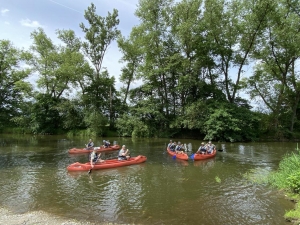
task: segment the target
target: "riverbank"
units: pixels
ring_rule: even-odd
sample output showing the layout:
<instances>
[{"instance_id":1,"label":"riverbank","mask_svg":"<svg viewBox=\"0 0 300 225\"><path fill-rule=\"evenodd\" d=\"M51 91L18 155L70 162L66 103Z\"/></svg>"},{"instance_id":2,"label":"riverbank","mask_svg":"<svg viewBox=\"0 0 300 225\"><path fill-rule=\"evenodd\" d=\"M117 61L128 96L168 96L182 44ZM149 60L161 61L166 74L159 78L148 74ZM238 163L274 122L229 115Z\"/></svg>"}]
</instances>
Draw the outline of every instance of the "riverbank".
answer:
<instances>
[{"instance_id":1,"label":"riverbank","mask_svg":"<svg viewBox=\"0 0 300 225\"><path fill-rule=\"evenodd\" d=\"M92 223L88 222L74 220L72 219L68 219L53 215L50 214L42 211L37 211L29 212L22 214L16 214L4 208L0 208L0 225L18 225L16 224L29 225L41 224L48 225L96 225L96 223ZM97 225L117 225L114 223L97 223Z\"/></svg>"}]
</instances>

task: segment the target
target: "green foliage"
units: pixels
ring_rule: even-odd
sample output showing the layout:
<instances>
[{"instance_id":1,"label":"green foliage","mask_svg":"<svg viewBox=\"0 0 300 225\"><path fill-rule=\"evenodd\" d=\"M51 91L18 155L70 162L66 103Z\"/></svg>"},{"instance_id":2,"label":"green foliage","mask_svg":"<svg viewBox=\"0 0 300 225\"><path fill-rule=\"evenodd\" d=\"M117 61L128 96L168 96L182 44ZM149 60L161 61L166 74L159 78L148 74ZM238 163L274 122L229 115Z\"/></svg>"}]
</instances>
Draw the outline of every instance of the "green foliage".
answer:
<instances>
[{"instance_id":1,"label":"green foliage","mask_svg":"<svg viewBox=\"0 0 300 225\"><path fill-rule=\"evenodd\" d=\"M211 139L223 140L232 142L239 141L252 141L256 139L258 134L259 120L255 113L251 112L249 109L231 104L220 104L216 107L214 103L210 109L211 113L208 119L204 124L204 129L206 132L205 140L213 140Z\"/></svg>"},{"instance_id":2,"label":"green foliage","mask_svg":"<svg viewBox=\"0 0 300 225\"><path fill-rule=\"evenodd\" d=\"M151 128L138 118L136 117L124 114L123 116L117 119L116 124L117 131L119 136L123 136L142 137L152 137L153 135L152 131L151 133Z\"/></svg>"},{"instance_id":3,"label":"green foliage","mask_svg":"<svg viewBox=\"0 0 300 225\"><path fill-rule=\"evenodd\" d=\"M235 104L222 103L218 103L213 101L209 101L205 102L200 100L187 107L185 114L171 124L172 127L178 127L182 126L186 127L190 129L199 129L201 133L205 134L205 140L220 140L234 142L238 141L253 140L257 138L259 126L259 115L251 111L248 107L233 105Z\"/></svg>"},{"instance_id":4,"label":"green foliage","mask_svg":"<svg viewBox=\"0 0 300 225\"><path fill-rule=\"evenodd\" d=\"M296 193L300 193L300 171L295 171L294 173L290 174L287 178L287 185L291 188L292 192Z\"/></svg>"},{"instance_id":5,"label":"green foliage","mask_svg":"<svg viewBox=\"0 0 300 225\"><path fill-rule=\"evenodd\" d=\"M127 63L125 67L122 68L122 73L120 77L120 82L124 83L124 87L120 89L122 90L120 91L124 93L124 98L123 103L126 103L128 94L130 89L130 85L137 79L137 69L139 65L141 62L142 56L142 52L141 47L139 44L139 40L140 36L138 31L136 33L137 29L133 28L129 38L125 40L125 37L120 36L118 39L118 45L123 55L120 61L120 62Z\"/></svg>"},{"instance_id":6,"label":"green foliage","mask_svg":"<svg viewBox=\"0 0 300 225\"><path fill-rule=\"evenodd\" d=\"M45 34L44 29L40 28L32 33L31 36L33 40L33 44L31 47L34 57L31 64L33 69L38 73L38 77L37 84L41 91L58 99L73 92L73 88L79 85L82 87L83 83L82 82L84 76L92 73L91 69L81 53L79 51L79 40L75 36L74 31L58 31L57 33L60 39L65 42L65 46L55 46L50 38Z\"/></svg>"},{"instance_id":7,"label":"green foliage","mask_svg":"<svg viewBox=\"0 0 300 225\"><path fill-rule=\"evenodd\" d=\"M95 108L100 111L104 112L109 111L109 106L110 106L109 102L110 98L110 92L114 93L116 91L113 87L114 81L114 76L110 78L108 73L107 71L103 71L100 77L93 80L92 79L89 85L88 83L84 89L84 93L82 96L82 100L85 106L91 108Z\"/></svg>"},{"instance_id":8,"label":"green foliage","mask_svg":"<svg viewBox=\"0 0 300 225\"><path fill-rule=\"evenodd\" d=\"M60 101L56 98L55 98L48 94L38 94L36 98L37 101L32 105L31 113L30 117L31 121L30 123L30 127L33 133L37 134L42 133L46 133L55 134L57 133L61 123L62 119L59 114L57 107L60 103Z\"/></svg>"},{"instance_id":9,"label":"green foliage","mask_svg":"<svg viewBox=\"0 0 300 225\"><path fill-rule=\"evenodd\" d=\"M85 106L89 108L93 108L98 111L100 111L109 118L110 127L113 127L116 114L115 108L113 108L113 104L118 104L119 102L117 99L118 94L116 92L114 85L114 77L109 78L109 74L107 70L101 71L104 67L102 69L102 65L105 54L110 44L120 36L120 32L117 28L119 23L118 12L115 8L112 13L108 12L108 16L104 17L96 14L96 7L92 2L85 12L84 16L88 23L88 27L84 23L80 23L80 26L85 34L85 40L82 44L83 51L91 63L94 67L94 72L89 74L87 78L87 84L84 84L82 100L83 100Z\"/></svg>"},{"instance_id":10,"label":"green foliage","mask_svg":"<svg viewBox=\"0 0 300 225\"><path fill-rule=\"evenodd\" d=\"M67 136L69 137L73 137L75 136L84 137L93 138L97 137L97 134L93 131L91 129L87 128L88 129L78 130L72 130L67 132Z\"/></svg>"},{"instance_id":11,"label":"green foliage","mask_svg":"<svg viewBox=\"0 0 300 225\"><path fill-rule=\"evenodd\" d=\"M298 202L295 206L295 209L293 210L287 211L284 216L284 217L287 221L296 222L292 224L299 224L300 216L300 209L299 204Z\"/></svg>"},{"instance_id":12,"label":"green foliage","mask_svg":"<svg viewBox=\"0 0 300 225\"><path fill-rule=\"evenodd\" d=\"M4 40L0 40L0 128L13 125L13 117L21 116L22 112L21 106L27 94L31 92L32 88L30 84L24 80L29 76L31 70L20 65L25 64L30 60L31 55L18 49L14 47L10 41Z\"/></svg>"},{"instance_id":13,"label":"green foliage","mask_svg":"<svg viewBox=\"0 0 300 225\"><path fill-rule=\"evenodd\" d=\"M127 114L124 114L116 120L116 125L117 131L119 136L123 136L125 137L127 136L131 136L134 129L135 121L136 123L137 118L134 118L134 117Z\"/></svg>"},{"instance_id":14,"label":"green foliage","mask_svg":"<svg viewBox=\"0 0 300 225\"><path fill-rule=\"evenodd\" d=\"M88 128L88 133L93 134L98 136L102 136L105 130L105 126L108 124L108 120L101 112L94 110L88 110L85 112L84 121L85 123Z\"/></svg>"},{"instance_id":15,"label":"green foliage","mask_svg":"<svg viewBox=\"0 0 300 225\"><path fill-rule=\"evenodd\" d=\"M82 43L83 50L91 62L94 66L96 71L96 77L98 77L102 68L102 64L105 53L112 41L116 39L120 35L120 31L117 28L118 23L119 25L118 12L115 8L111 14L109 11L107 17L102 17L96 14L96 6L92 3L85 12L84 16L88 23L89 23L89 27L85 26L84 23L81 23L80 26L85 34L86 41Z\"/></svg>"},{"instance_id":16,"label":"green foliage","mask_svg":"<svg viewBox=\"0 0 300 225\"><path fill-rule=\"evenodd\" d=\"M158 137L161 131L165 129L166 120L161 112L157 108L158 105L155 104L151 101L140 101L138 105L130 108L128 113L123 114L122 116L117 119L116 124L117 129L120 136L146 137Z\"/></svg>"},{"instance_id":17,"label":"green foliage","mask_svg":"<svg viewBox=\"0 0 300 225\"><path fill-rule=\"evenodd\" d=\"M137 121L137 122L134 127L134 129L132 133L132 137L153 137L153 133L151 131L151 127L150 127L143 122L141 121Z\"/></svg>"},{"instance_id":18,"label":"green foliage","mask_svg":"<svg viewBox=\"0 0 300 225\"><path fill-rule=\"evenodd\" d=\"M299 12L298 1L267 0L255 1L185 0L181 1L167 0L140 0L135 14L140 21L127 38L123 37L117 27L119 23L118 13L115 9L104 17L97 15L95 6L92 2L84 14L87 24L79 24L86 38L81 42L72 30L57 30L57 37L63 42L57 46L40 27L31 34L32 41L31 53L18 50L8 41L0 41L0 127L16 125L21 129L29 128L35 133L53 133L63 130L76 132L82 128L87 135L106 135L108 126L113 129L117 116L118 133L122 136L151 137L166 135L186 131L198 132L207 139L230 141L252 141L262 134L266 137L271 136L275 138L296 138L300 130L299 106L300 102L300 87L298 66L300 57ZM121 63L125 63L120 78L124 85L119 93L116 89L114 76L110 77L109 73L102 64L107 50L114 40L118 40L118 44L122 53ZM245 91L263 107L259 112L253 112L247 100L239 97L240 92ZM37 84L38 89L35 93L26 79L33 72L38 75ZM144 83L134 89L132 84L138 79ZM78 94L77 101L73 99L74 93ZM256 62L252 70L252 61ZM245 68L253 73L249 75ZM291 184L295 180L291 177ZM27 63L31 66L28 70Z\"/></svg>"},{"instance_id":19,"label":"green foliage","mask_svg":"<svg viewBox=\"0 0 300 225\"><path fill-rule=\"evenodd\" d=\"M296 201L299 202L300 184L300 159L299 150L297 153L293 153L285 155L281 161L280 161L278 170L270 174L268 178L269 183L273 186L277 188L285 190L288 194L288 195L292 196L292 199L296 199ZM296 208L285 213L284 217L289 220L291 220L300 219L300 209L298 203L297 203Z\"/></svg>"},{"instance_id":20,"label":"green foliage","mask_svg":"<svg viewBox=\"0 0 300 225\"><path fill-rule=\"evenodd\" d=\"M60 126L64 129L66 130L70 130L84 128L86 127L83 120L84 116L83 107L81 106L80 108L80 102L77 100L71 100L63 99L57 107L56 107L59 113L62 122Z\"/></svg>"},{"instance_id":21,"label":"green foliage","mask_svg":"<svg viewBox=\"0 0 300 225\"><path fill-rule=\"evenodd\" d=\"M285 156L284 157L280 162L278 170L270 175L269 180L272 185L280 189L293 190L295 190L294 189L298 191L299 185L299 179L297 182L297 178L299 178L300 172L299 167L300 169L300 155L298 154L292 153Z\"/></svg>"}]
</instances>

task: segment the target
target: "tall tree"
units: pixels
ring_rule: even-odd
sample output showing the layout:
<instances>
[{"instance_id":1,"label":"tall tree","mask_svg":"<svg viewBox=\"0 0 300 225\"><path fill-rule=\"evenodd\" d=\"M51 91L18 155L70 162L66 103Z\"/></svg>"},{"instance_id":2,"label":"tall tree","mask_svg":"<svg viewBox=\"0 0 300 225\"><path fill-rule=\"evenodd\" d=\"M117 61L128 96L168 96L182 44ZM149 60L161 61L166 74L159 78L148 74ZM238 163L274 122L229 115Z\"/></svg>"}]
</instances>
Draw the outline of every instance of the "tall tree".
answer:
<instances>
[{"instance_id":1,"label":"tall tree","mask_svg":"<svg viewBox=\"0 0 300 225\"><path fill-rule=\"evenodd\" d=\"M23 113L21 106L24 99L31 92L32 88L30 83L26 79L30 76L31 70L27 67L25 67L27 61L31 58L30 54L20 50L13 46L11 42L7 40L0 40L0 105L0 128L9 125L11 119Z\"/></svg>"},{"instance_id":2,"label":"tall tree","mask_svg":"<svg viewBox=\"0 0 300 225\"><path fill-rule=\"evenodd\" d=\"M234 103L238 92L241 88L240 81L244 71L245 66L249 65L251 59L250 54L256 43L259 36L264 30L267 20L267 16L271 11L273 7L273 1L269 0L250 1L246 0L233 0L229 1L223 0L205 0L205 19L207 27L207 35L213 42L213 48L214 60L217 66L217 71L215 72L223 75L222 81L227 98L230 103Z\"/></svg>"},{"instance_id":3,"label":"tall tree","mask_svg":"<svg viewBox=\"0 0 300 225\"><path fill-rule=\"evenodd\" d=\"M92 3L85 12L84 17L89 22L89 27L87 27L81 22L80 26L85 35L86 42L83 43L83 50L86 55L94 66L96 71L96 79L100 76L104 56L110 44L114 40L120 35L120 31L117 28L118 23L119 25L118 12L115 8L112 13L108 12L108 16L104 17L97 15L96 10L96 6Z\"/></svg>"},{"instance_id":4,"label":"tall tree","mask_svg":"<svg viewBox=\"0 0 300 225\"><path fill-rule=\"evenodd\" d=\"M300 72L296 65L299 61L300 55L300 49L299 45L300 37L300 23L299 6L293 1L288 1L278 0L273 13L268 16L268 25L266 30L255 50L253 54L258 61L258 64L253 75L249 80L249 85L252 97L260 97L272 113L274 130L278 129L279 125L286 126L282 123L285 119L280 123L279 119L281 115L289 115L290 120L289 129L293 133L295 123L297 119L297 110L299 107L300 95L299 74Z\"/></svg>"},{"instance_id":5,"label":"tall tree","mask_svg":"<svg viewBox=\"0 0 300 225\"><path fill-rule=\"evenodd\" d=\"M83 55L79 51L78 41L73 31L57 31L58 36L65 44L65 46L58 46L54 45L51 39L47 36L42 28L38 28L36 31L32 32L31 36L33 40L33 44L31 47L34 57L33 63L32 63L34 70L38 73L39 77L37 81L38 86L41 90L44 93L58 99L66 92L72 92L72 87L76 88L83 78L83 74L87 72L91 73L88 63L84 59Z\"/></svg>"},{"instance_id":6,"label":"tall tree","mask_svg":"<svg viewBox=\"0 0 300 225\"><path fill-rule=\"evenodd\" d=\"M142 45L143 53L143 62L139 69L142 76L142 80L148 85L143 88L149 88L150 90L149 100L154 98L159 100L160 104L159 108L161 112L165 109L165 114L169 116L169 102L168 97L169 93L168 84L168 79L170 75L169 72L170 71L169 67L172 62L172 58L179 57L174 48L174 43L168 33L168 26L166 22L171 15L170 12L170 8L173 3L173 0L162 1L164 0L155 0L153 1L139 0L139 6L135 13L141 21L141 23L137 28L141 34L143 34L140 44Z\"/></svg>"},{"instance_id":7,"label":"tall tree","mask_svg":"<svg viewBox=\"0 0 300 225\"><path fill-rule=\"evenodd\" d=\"M80 46L80 42L78 38L76 38L74 32L70 30L58 30L56 35L64 42L60 45L55 45L49 37L47 36L42 28L37 28L31 35L33 42L31 49L33 55L32 66L37 75L37 87L40 92L35 95L36 101L32 109L32 119L33 123L32 127L36 133L41 132L54 133L57 129L62 127L60 111L63 105L68 105L66 104L60 104L71 94L75 95L74 90L79 91L78 87L83 85L82 83L86 75L92 74L92 70L82 54L79 52Z\"/></svg>"},{"instance_id":8,"label":"tall tree","mask_svg":"<svg viewBox=\"0 0 300 225\"><path fill-rule=\"evenodd\" d=\"M130 89L130 85L137 79L137 70L139 65L142 61L142 53L141 46L139 42L139 38L140 34L136 28L133 28L130 35L127 40L125 37L119 37L118 41L118 45L123 55L120 61L121 62L126 63L126 64L122 69L122 73L120 77L120 81L124 83L124 87L122 89L124 93L123 105L124 104L126 104L128 94Z\"/></svg>"},{"instance_id":9,"label":"tall tree","mask_svg":"<svg viewBox=\"0 0 300 225\"><path fill-rule=\"evenodd\" d=\"M96 6L92 3L85 12L84 16L90 26L88 27L83 23L79 24L85 34L86 41L82 44L84 53L88 58L94 67L95 71L92 76L89 77L88 84L85 89L86 91L85 96L89 95L89 98L84 97L84 101L85 100L89 99L88 104L92 103L90 102L91 98L95 100L92 107L93 110L98 113L102 113L104 116L109 110L110 125L113 126L114 116L112 101L115 99L117 94L114 87L114 77L110 78L107 70L101 72L104 57L107 50L112 41L116 40L120 34L120 32L117 28L119 21L118 16L118 12L115 8L112 13L108 12L108 16L104 17L97 15L96 10ZM100 103L100 99L104 100ZM105 106L105 109L102 107Z\"/></svg>"}]
</instances>

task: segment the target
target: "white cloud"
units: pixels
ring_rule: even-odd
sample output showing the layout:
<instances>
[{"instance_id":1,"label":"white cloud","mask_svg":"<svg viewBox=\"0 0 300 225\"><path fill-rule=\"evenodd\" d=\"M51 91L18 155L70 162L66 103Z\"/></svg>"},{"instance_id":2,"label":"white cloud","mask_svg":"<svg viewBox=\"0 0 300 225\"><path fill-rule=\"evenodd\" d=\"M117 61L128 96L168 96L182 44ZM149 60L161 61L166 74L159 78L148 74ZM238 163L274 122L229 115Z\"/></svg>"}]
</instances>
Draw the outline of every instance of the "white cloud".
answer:
<instances>
[{"instance_id":1,"label":"white cloud","mask_svg":"<svg viewBox=\"0 0 300 225\"><path fill-rule=\"evenodd\" d=\"M43 26L37 21L31 21L31 20L27 18L28 19L22 19L20 22L22 26L30 27L34 28L41 27L45 27Z\"/></svg>"},{"instance_id":2,"label":"white cloud","mask_svg":"<svg viewBox=\"0 0 300 225\"><path fill-rule=\"evenodd\" d=\"M10 11L7 9L1 9L1 15L3 16L8 12Z\"/></svg>"},{"instance_id":3,"label":"white cloud","mask_svg":"<svg viewBox=\"0 0 300 225\"><path fill-rule=\"evenodd\" d=\"M1 15L3 15L3 16L8 12L10 11L7 9L1 9Z\"/></svg>"},{"instance_id":4,"label":"white cloud","mask_svg":"<svg viewBox=\"0 0 300 225\"><path fill-rule=\"evenodd\" d=\"M5 25L9 25L10 23L7 21L4 22Z\"/></svg>"}]
</instances>

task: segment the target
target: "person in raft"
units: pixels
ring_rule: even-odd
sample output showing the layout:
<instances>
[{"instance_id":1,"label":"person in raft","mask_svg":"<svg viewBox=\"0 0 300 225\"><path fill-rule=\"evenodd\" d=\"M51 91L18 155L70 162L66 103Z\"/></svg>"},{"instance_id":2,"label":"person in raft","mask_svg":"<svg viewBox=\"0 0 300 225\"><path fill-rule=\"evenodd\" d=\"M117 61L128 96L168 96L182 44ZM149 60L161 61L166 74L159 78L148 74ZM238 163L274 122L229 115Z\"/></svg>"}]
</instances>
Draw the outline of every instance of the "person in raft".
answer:
<instances>
[{"instance_id":1,"label":"person in raft","mask_svg":"<svg viewBox=\"0 0 300 225\"><path fill-rule=\"evenodd\" d=\"M111 144L110 144L109 140L105 140L103 141L104 143L104 147L106 148L110 147Z\"/></svg>"},{"instance_id":2,"label":"person in raft","mask_svg":"<svg viewBox=\"0 0 300 225\"><path fill-rule=\"evenodd\" d=\"M216 148L214 144L213 145L211 141L210 140L206 146L207 148L207 154L212 154L215 149L216 151Z\"/></svg>"},{"instance_id":3,"label":"person in raft","mask_svg":"<svg viewBox=\"0 0 300 225\"><path fill-rule=\"evenodd\" d=\"M175 142L173 142L170 147L169 147L171 151L175 152L175 147L176 149L177 143Z\"/></svg>"},{"instance_id":4,"label":"person in raft","mask_svg":"<svg viewBox=\"0 0 300 225\"><path fill-rule=\"evenodd\" d=\"M178 142L181 144L178 144L177 148L176 149L176 154L184 154L185 152L185 147L184 149L183 143Z\"/></svg>"},{"instance_id":5,"label":"person in raft","mask_svg":"<svg viewBox=\"0 0 300 225\"><path fill-rule=\"evenodd\" d=\"M100 158L101 154L102 153L97 154L97 152L96 152L98 148L94 148L91 154L90 155L90 163L92 168L94 168L94 165L98 162L102 163L103 162L105 161Z\"/></svg>"},{"instance_id":6,"label":"person in raft","mask_svg":"<svg viewBox=\"0 0 300 225\"><path fill-rule=\"evenodd\" d=\"M119 152L118 156L118 160L126 160L130 158L129 152L128 148L127 150L125 145L123 145Z\"/></svg>"},{"instance_id":7,"label":"person in raft","mask_svg":"<svg viewBox=\"0 0 300 225\"><path fill-rule=\"evenodd\" d=\"M169 148L170 149L173 144L172 140L170 140L169 145L168 143L167 148Z\"/></svg>"},{"instance_id":8,"label":"person in raft","mask_svg":"<svg viewBox=\"0 0 300 225\"><path fill-rule=\"evenodd\" d=\"M200 147L198 149L196 153L197 154L205 154L207 150L206 147L205 143L203 142L202 142Z\"/></svg>"},{"instance_id":9,"label":"person in raft","mask_svg":"<svg viewBox=\"0 0 300 225\"><path fill-rule=\"evenodd\" d=\"M84 145L87 147L84 149L88 150L92 150L94 148L94 144L92 140L93 139L89 139L89 140L88 144Z\"/></svg>"}]
</instances>

